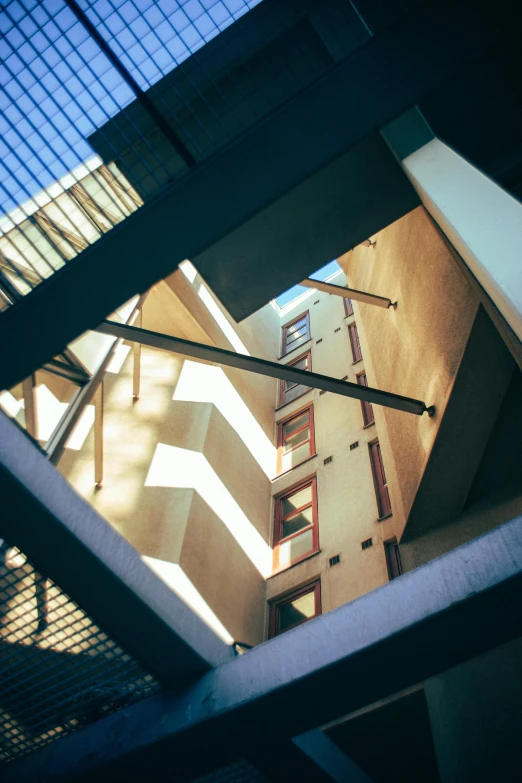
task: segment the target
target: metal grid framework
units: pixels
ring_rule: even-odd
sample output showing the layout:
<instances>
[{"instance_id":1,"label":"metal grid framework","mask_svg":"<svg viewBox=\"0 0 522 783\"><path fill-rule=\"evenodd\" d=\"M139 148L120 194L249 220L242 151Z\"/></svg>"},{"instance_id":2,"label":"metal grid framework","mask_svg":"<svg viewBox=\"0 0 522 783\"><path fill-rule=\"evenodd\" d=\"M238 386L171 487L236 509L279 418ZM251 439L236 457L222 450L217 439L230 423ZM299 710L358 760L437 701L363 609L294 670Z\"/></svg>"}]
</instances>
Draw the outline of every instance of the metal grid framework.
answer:
<instances>
[{"instance_id":1,"label":"metal grid framework","mask_svg":"<svg viewBox=\"0 0 522 783\"><path fill-rule=\"evenodd\" d=\"M320 5L309 0L265 4L255 0L157 0L11 0L0 10L0 139L0 311L8 308L173 180L188 172L191 160L197 165L314 81L371 38L371 30L351 1L327 0ZM174 135L188 154L188 160L171 141ZM244 14L256 5L255 13ZM230 26L225 36L217 35Z\"/></svg>"},{"instance_id":2,"label":"metal grid framework","mask_svg":"<svg viewBox=\"0 0 522 783\"><path fill-rule=\"evenodd\" d=\"M0 764L5 764L158 690L160 684L122 649L54 583L40 574L18 549L3 542L0 549Z\"/></svg>"}]
</instances>

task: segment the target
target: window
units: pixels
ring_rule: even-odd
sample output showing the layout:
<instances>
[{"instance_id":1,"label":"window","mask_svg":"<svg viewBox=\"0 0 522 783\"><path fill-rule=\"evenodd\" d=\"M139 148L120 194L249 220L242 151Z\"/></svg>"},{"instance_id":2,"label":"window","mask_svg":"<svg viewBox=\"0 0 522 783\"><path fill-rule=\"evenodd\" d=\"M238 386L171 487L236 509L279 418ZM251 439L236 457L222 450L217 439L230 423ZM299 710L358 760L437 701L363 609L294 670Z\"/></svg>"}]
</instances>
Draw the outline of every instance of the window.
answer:
<instances>
[{"instance_id":1,"label":"window","mask_svg":"<svg viewBox=\"0 0 522 783\"><path fill-rule=\"evenodd\" d=\"M399 545L395 538L384 543L389 578L390 580L394 579L402 574L402 567L401 563Z\"/></svg>"},{"instance_id":2,"label":"window","mask_svg":"<svg viewBox=\"0 0 522 783\"><path fill-rule=\"evenodd\" d=\"M353 364L361 360L362 360L362 355L358 333L357 328L355 323L351 323L348 327L352 352L353 360Z\"/></svg>"},{"instance_id":3,"label":"window","mask_svg":"<svg viewBox=\"0 0 522 783\"><path fill-rule=\"evenodd\" d=\"M285 568L298 562L319 549L317 506L316 478L314 477L276 498L275 505L274 550L274 569Z\"/></svg>"},{"instance_id":4,"label":"window","mask_svg":"<svg viewBox=\"0 0 522 783\"><path fill-rule=\"evenodd\" d=\"M370 457L378 507L379 519L389 516L392 512L391 504L387 485L379 441L369 444Z\"/></svg>"},{"instance_id":5,"label":"window","mask_svg":"<svg viewBox=\"0 0 522 783\"><path fill-rule=\"evenodd\" d=\"M269 638L274 637L321 614L321 603L320 582L318 578L316 581L277 598L270 605L270 617Z\"/></svg>"},{"instance_id":6,"label":"window","mask_svg":"<svg viewBox=\"0 0 522 783\"><path fill-rule=\"evenodd\" d=\"M309 386L291 381L281 381L279 389L279 407L295 399L310 390ZM287 366L306 371L311 371L311 352L309 351L287 363Z\"/></svg>"},{"instance_id":7,"label":"window","mask_svg":"<svg viewBox=\"0 0 522 783\"><path fill-rule=\"evenodd\" d=\"M361 400L361 404L364 426L368 426L374 423L374 416L373 407L371 403ZM368 386L366 374L364 371L357 375L357 382L359 385Z\"/></svg>"},{"instance_id":8,"label":"window","mask_svg":"<svg viewBox=\"0 0 522 783\"><path fill-rule=\"evenodd\" d=\"M354 313L352 300L348 298L343 298L345 313L346 316L352 316Z\"/></svg>"},{"instance_id":9,"label":"window","mask_svg":"<svg viewBox=\"0 0 522 783\"><path fill-rule=\"evenodd\" d=\"M309 311L302 314L286 325L282 327L282 355L285 355L310 339L310 328Z\"/></svg>"},{"instance_id":10,"label":"window","mask_svg":"<svg viewBox=\"0 0 522 783\"><path fill-rule=\"evenodd\" d=\"M278 473L286 472L310 457L315 455L315 444L313 414L313 407L311 404L305 408L298 411L278 424Z\"/></svg>"}]
</instances>

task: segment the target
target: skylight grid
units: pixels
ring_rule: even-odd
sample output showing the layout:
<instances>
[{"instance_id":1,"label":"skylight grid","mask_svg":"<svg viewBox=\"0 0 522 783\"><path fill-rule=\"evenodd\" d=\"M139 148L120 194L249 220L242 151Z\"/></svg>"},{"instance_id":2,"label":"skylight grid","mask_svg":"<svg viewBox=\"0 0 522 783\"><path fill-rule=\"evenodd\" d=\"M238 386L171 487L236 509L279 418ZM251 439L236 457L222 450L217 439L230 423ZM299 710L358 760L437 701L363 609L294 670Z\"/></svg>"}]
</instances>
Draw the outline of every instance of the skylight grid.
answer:
<instances>
[{"instance_id":1,"label":"skylight grid","mask_svg":"<svg viewBox=\"0 0 522 783\"><path fill-rule=\"evenodd\" d=\"M63 0L17 0L5 4L0 14L0 82L0 135L2 139L0 176L4 186L0 194L0 208L7 213L94 156L94 151L86 139L135 99L134 93ZM93 3L83 0L80 5L142 89L146 90L261 0L225 0L217 2L175 2L140 0L99 0ZM159 187L174 173L155 152L154 144L143 135L140 158L147 180ZM139 128L119 129L131 148L131 137L142 136ZM105 144L114 147L114 139L105 138Z\"/></svg>"},{"instance_id":2,"label":"skylight grid","mask_svg":"<svg viewBox=\"0 0 522 783\"><path fill-rule=\"evenodd\" d=\"M146 90L257 4L262 0L179 0L175 3L170 0L95 0L80 0L80 5L142 89Z\"/></svg>"}]
</instances>

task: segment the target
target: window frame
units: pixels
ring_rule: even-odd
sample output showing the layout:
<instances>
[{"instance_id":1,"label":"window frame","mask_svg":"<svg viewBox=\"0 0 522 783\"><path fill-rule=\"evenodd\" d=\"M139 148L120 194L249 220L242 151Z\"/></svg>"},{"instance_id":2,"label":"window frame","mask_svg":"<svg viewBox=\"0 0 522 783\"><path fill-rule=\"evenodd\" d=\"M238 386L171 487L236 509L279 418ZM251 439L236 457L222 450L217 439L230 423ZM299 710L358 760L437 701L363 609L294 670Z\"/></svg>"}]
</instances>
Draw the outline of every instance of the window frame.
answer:
<instances>
[{"instance_id":1,"label":"window frame","mask_svg":"<svg viewBox=\"0 0 522 783\"><path fill-rule=\"evenodd\" d=\"M280 408L287 404L294 401L307 392L311 390L311 387L296 383L290 388L294 388L298 386L303 386L303 391L302 391L290 400L286 401L285 396L291 389L284 390L285 381L281 380L279 384L278 404L278 408ZM290 367L296 364L306 357L308 358L308 366L306 370L308 372L312 372L312 358L311 347L309 349L285 364L284 366Z\"/></svg>"},{"instance_id":2,"label":"window frame","mask_svg":"<svg viewBox=\"0 0 522 783\"><path fill-rule=\"evenodd\" d=\"M314 415L313 402L310 402L297 410L286 416L277 423L277 475L279 476L289 472L297 467L307 460L316 456ZM309 422L310 436L308 440L301 443L291 449L287 452L283 452L284 444L284 426L289 423L292 419L297 418L303 414L307 410L309 410ZM302 446L309 441L310 444L310 453L299 462L287 469L283 471L283 457L288 453ZM304 427L293 433L300 432Z\"/></svg>"},{"instance_id":3,"label":"window frame","mask_svg":"<svg viewBox=\"0 0 522 783\"><path fill-rule=\"evenodd\" d=\"M314 475L293 485L274 497L273 559L273 573L281 572L306 559L319 551L319 530L317 488L317 476ZM297 493L308 486L311 486L311 493L312 523L308 526L283 538L281 536L284 517L309 507L307 504L294 510L286 515L282 514L283 503L284 499ZM280 545L309 531L312 530L312 549L282 566L279 562Z\"/></svg>"},{"instance_id":4,"label":"window frame","mask_svg":"<svg viewBox=\"0 0 522 783\"><path fill-rule=\"evenodd\" d=\"M355 321L348 325L348 330L353 360L353 364L357 363L363 359L362 350L360 343L360 340L356 323ZM357 342L355 343L353 335L355 334Z\"/></svg>"},{"instance_id":5,"label":"window frame","mask_svg":"<svg viewBox=\"0 0 522 783\"><path fill-rule=\"evenodd\" d=\"M382 457L382 453L379 441L377 438L368 444L371 468L375 491L378 513L378 520L380 521L389 517L393 514L390 496ZM376 446L378 450L380 471L382 476L382 483L380 482L377 473L377 467L375 463L373 455ZM386 492L381 494L381 483L382 489ZM383 504L383 496L385 501Z\"/></svg>"},{"instance_id":6,"label":"window frame","mask_svg":"<svg viewBox=\"0 0 522 783\"><path fill-rule=\"evenodd\" d=\"M282 331L281 353L281 357L285 356L298 348L301 348L307 341L311 339L310 320L310 313L308 309L281 327ZM294 347L287 348L287 333L289 328L305 317L306 333L306 339Z\"/></svg>"},{"instance_id":7,"label":"window frame","mask_svg":"<svg viewBox=\"0 0 522 783\"><path fill-rule=\"evenodd\" d=\"M343 301L345 313L345 317L350 317L354 315L353 302L351 298L343 297Z\"/></svg>"},{"instance_id":8,"label":"window frame","mask_svg":"<svg viewBox=\"0 0 522 783\"><path fill-rule=\"evenodd\" d=\"M307 622L322 614L321 593L321 582L320 575L302 585L284 593L274 598L269 601L269 624L268 639L274 638ZM277 631L278 617L278 613L280 606L290 602L298 598L314 591L314 602L315 614L312 616L296 623L281 631Z\"/></svg>"},{"instance_id":9,"label":"window frame","mask_svg":"<svg viewBox=\"0 0 522 783\"><path fill-rule=\"evenodd\" d=\"M384 542L384 547L389 580L391 581L402 575L403 571L400 553L399 543L396 537L394 537ZM396 574L393 573L394 569L393 568L392 557L395 557L395 564L397 572ZM393 555L390 555L390 551L393 547Z\"/></svg>"},{"instance_id":10,"label":"window frame","mask_svg":"<svg viewBox=\"0 0 522 783\"><path fill-rule=\"evenodd\" d=\"M362 412L363 422L365 428L375 424L375 417L372 403L362 400L361 401L361 408ZM363 370L356 375L356 381L358 385L364 386L368 387L366 372L367 371ZM366 382L364 383L358 380L364 376Z\"/></svg>"}]
</instances>

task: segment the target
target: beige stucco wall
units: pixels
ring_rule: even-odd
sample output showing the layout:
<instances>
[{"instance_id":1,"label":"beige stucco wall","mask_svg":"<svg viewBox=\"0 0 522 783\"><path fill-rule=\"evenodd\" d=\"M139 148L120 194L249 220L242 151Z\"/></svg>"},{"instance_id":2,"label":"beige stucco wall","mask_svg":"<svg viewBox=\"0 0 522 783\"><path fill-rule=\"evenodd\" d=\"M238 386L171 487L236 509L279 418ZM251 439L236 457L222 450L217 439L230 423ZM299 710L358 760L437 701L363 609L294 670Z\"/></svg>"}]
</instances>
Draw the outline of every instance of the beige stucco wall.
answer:
<instances>
[{"instance_id":1,"label":"beige stucco wall","mask_svg":"<svg viewBox=\"0 0 522 783\"><path fill-rule=\"evenodd\" d=\"M435 405L436 414L432 419L425 414L421 417L379 406L374 406L393 509L399 535L404 528L440 424L478 308L478 300L454 262L450 251L423 207L419 207L374 237L377 243L374 249L359 246L339 259L352 287L387 297L398 304L397 309L381 309L368 304L354 303L355 319L358 325L369 385L422 400L428 405Z\"/></svg>"},{"instance_id":2,"label":"beige stucco wall","mask_svg":"<svg viewBox=\"0 0 522 783\"><path fill-rule=\"evenodd\" d=\"M76 488L123 535L174 588L179 587L179 567L231 637L252 644L263 641L266 563L270 561L271 503L271 480L275 464L275 450L273 445L275 380L192 361L174 354L143 348L141 355L141 377L140 400L132 401L133 351L129 352L119 372L108 372L105 379L104 430L104 477L101 491L94 488L94 433L92 429L80 450L67 449L58 467ZM143 310L143 327L234 350L226 340L221 327L198 294L202 281L198 278L192 285L179 271L181 300L167 281L152 289ZM266 316L257 313L255 327L233 326L249 353L256 352L264 334L269 335L263 352L273 358L278 330L266 328L268 318L278 319L272 309ZM196 320L203 306L207 313L201 324Z\"/></svg>"},{"instance_id":3,"label":"beige stucco wall","mask_svg":"<svg viewBox=\"0 0 522 783\"><path fill-rule=\"evenodd\" d=\"M323 614L385 583L388 579L384 542L395 536L395 517L379 522L368 448L368 443L378 438L376 424L364 429L360 402L330 393L320 394L319 390L310 390L297 399L279 409L276 414L276 422L313 401L317 456L277 478L272 485L272 494L276 495L301 480L317 475L319 538L320 552L269 579L267 583L267 596L269 600L320 575ZM286 306L280 314L280 324L284 325L302 312L309 310L311 340L280 360L284 364L304 350L311 349L313 371L339 378L346 376L349 381L356 382L356 374L365 369L364 361L353 364L347 325L355 319L346 317L342 298L311 290L305 298ZM345 276L341 272L331 281L339 285L345 285ZM373 540L373 546L362 551L361 542L369 538ZM340 554L340 563L330 568L328 559ZM357 440L360 445L350 452L349 446ZM331 456L333 461L324 466L324 459Z\"/></svg>"}]
</instances>

